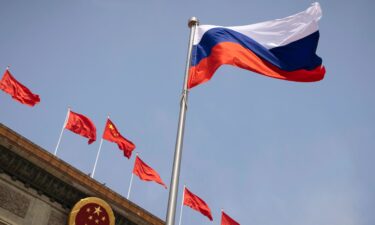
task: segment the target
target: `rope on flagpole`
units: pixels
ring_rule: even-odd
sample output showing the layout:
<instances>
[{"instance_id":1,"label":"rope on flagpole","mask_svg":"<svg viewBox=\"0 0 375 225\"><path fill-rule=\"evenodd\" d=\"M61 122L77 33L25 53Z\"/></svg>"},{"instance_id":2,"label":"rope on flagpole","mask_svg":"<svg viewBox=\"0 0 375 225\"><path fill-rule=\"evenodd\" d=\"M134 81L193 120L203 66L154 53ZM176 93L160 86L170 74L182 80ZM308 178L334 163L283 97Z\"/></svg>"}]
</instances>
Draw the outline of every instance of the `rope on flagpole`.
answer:
<instances>
[{"instance_id":1,"label":"rope on flagpole","mask_svg":"<svg viewBox=\"0 0 375 225\"><path fill-rule=\"evenodd\" d=\"M68 110L64 123L59 137L56 148L55 149L54 155L56 156L57 154L58 148L60 144L62 138L63 132L65 128L67 121L68 120L71 108L69 107L68 106Z\"/></svg>"},{"instance_id":2,"label":"rope on flagpole","mask_svg":"<svg viewBox=\"0 0 375 225\"><path fill-rule=\"evenodd\" d=\"M179 180L182 151L184 131L186 115L187 108L188 94L188 82L189 74L191 63L191 59L193 46L193 42L197 26L200 23L196 17L193 17L189 19L188 25L190 29L190 33L188 49L186 65L185 71L185 75L181 100L178 127L176 141L174 157L170 188L169 195L168 205L166 219L166 225L175 225L175 217L177 201Z\"/></svg>"},{"instance_id":3,"label":"rope on flagpole","mask_svg":"<svg viewBox=\"0 0 375 225\"><path fill-rule=\"evenodd\" d=\"M127 197L128 201L129 199L131 190L133 178L134 176L133 170L132 173L129 187ZM138 151L136 154L135 160L136 160L136 159L138 155ZM134 164L135 162L134 160Z\"/></svg>"},{"instance_id":4,"label":"rope on flagpole","mask_svg":"<svg viewBox=\"0 0 375 225\"><path fill-rule=\"evenodd\" d=\"M183 192L182 200L180 214L179 225L181 225L182 218L183 208L184 203L185 191L186 185L184 185Z\"/></svg>"}]
</instances>

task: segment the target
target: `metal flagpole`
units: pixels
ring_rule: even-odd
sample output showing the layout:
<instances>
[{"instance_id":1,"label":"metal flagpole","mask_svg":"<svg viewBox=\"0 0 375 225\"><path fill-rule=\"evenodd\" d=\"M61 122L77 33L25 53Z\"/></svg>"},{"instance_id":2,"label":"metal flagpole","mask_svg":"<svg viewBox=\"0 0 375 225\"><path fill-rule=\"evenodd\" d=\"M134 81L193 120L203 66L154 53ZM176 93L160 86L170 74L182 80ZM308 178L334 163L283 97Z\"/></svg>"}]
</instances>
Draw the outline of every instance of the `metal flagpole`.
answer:
<instances>
[{"instance_id":1,"label":"metal flagpole","mask_svg":"<svg viewBox=\"0 0 375 225\"><path fill-rule=\"evenodd\" d=\"M223 213L224 212L222 207L221 210L221 218ZM222 224L222 221L221 222Z\"/></svg>"},{"instance_id":2,"label":"metal flagpole","mask_svg":"<svg viewBox=\"0 0 375 225\"><path fill-rule=\"evenodd\" d=\"M68 107L68 111L63 125L58 141L57 145L55 149L54 155L56 156L58 148L60 144L60 143L63 133L64 130L69 116L70 111L70 107Z\"/></svg>"},{"instance_id":3,"label":"metal flagpole","mask_svg":"<svg viewBox=\"0 0 375 225\"><path fill-rule=\"evenodd\" d=\"M175 221L176 204L177 200L178 192L178 188L180 169L181 158L182 154L183 138L185 123L188 95L188 78L191 61L193 42L194 37L197 26L200 23L196 17L191 17L187 25L190 27L190 35L188 49L187 59L186 63L184 84L183 89L180 106L180 110L178 128L176 140L174 159L172 173L170 188L169 196L167 213L166 218L166 225L174 225Z\"/></svg>"},{"instance_id":4,"label":"metal flagpole","mask_svg":"<svg viewBox=\"0 0 375 225\"><path fill-rule=\"evenodd\" d=\"M180 214L179 225L181 225L182 216L183 210L184 201L184 197L186 185L184 185L183 193L181 207Z\"/></svg>"},{"instance_id":5,"label":"metal flagpole","mask_svg":"<svg viewBox=\"0 0 375 225\"><path fill-rule=\"evenodd\" d=\"M131 188L132 187L132 183L134 175L132 172L129 188L128 191L127 199L129 200Z\"/></svg>"},{"instance_id":6,"label":"metal flagpole","mask_svg":"<svg viewBox=\"0 0 375 225\"><path fill-rule=\"evenodd\" d=\"M94 165L94 166L93 170L91 174L91 178L95 177L94 176L97 164L101 149L103 142L103 138L102 136L98 151ZM111 117L107 116L107 120ZM104 131L107 129L105 126Z\"/></svg>"},{"instance_id":7,"label":"metal flagpole","mask_svg":"<svg viewBox=\"0 0 375 225\"><path fill-rule=\"evenodd\" d=\"M95 162L92 173L91 174L91 178L93 178L95 173L96 168L99 156L103 142L103 138L101 138L101 140L98 151Z\"/></svg>"},{"instance_id":8,"label":"metal flagpole","mask_svg":"<svg viewBox=\"0 0 375 225\"><path fill-rule=\"evenodd\" d=\"M133 171L132 173L130 183L128 191L127 199L129 200L131 188L132 187L132 183L134 175ZM136 153L136 155L135 160L138 155L138 153Z\"/></svg>"}]
</instances>

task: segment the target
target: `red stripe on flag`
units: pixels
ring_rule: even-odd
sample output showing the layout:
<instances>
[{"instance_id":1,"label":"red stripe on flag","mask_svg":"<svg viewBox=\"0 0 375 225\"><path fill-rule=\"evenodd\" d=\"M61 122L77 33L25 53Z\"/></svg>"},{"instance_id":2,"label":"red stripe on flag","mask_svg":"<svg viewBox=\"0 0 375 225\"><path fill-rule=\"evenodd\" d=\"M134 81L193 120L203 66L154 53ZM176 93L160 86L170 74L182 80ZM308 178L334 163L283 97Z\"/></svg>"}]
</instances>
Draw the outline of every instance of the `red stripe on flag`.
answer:
<instances>
[{"instance_id":1,"label":"red stripe on flag","mask_svg":"<svg viewBox=\"0 0 375 225\"><path fill-rule=\"evenodd\" d=\"M324 79L325 69L323 66L315 68L314 70L304 70L304 69L292 71L285 71L278 68L259 57L253 52L236 43L224 42L213 47L210 55L204 59L200 61L200 63L193 67L191 67L189 73L188 87L192 88L198 85L206 82L211 79L217 69L224 64L235 66L274 78L285 80L301 82L312 82Z\"/></svg>"}]
</instances>

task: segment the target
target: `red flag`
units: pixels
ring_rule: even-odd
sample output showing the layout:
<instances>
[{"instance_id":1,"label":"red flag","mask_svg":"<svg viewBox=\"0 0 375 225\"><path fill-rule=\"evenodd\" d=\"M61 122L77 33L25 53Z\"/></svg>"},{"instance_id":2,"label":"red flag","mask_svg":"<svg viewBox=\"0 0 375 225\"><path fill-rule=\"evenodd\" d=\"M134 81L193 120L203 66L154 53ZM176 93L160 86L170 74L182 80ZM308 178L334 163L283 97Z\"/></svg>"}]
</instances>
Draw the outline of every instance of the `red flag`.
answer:
<instances>
[{"instance_id":1,"label":"red flag","mask_svg":"<svg viewBox=\"0 0 375 225\"><path fill-rule=\"evenodd\" d=\"M112 122L111 120L107 119L107 121L103 135L103 139L107 140L108 141L116 143L121 150L122 150L125 157L130 158L133 150L134 150L136 146L130 141L123 137L119 132L116 127Z\"/></svg>"},{"instance_id":2,"label":"red flag","mask_svg":"<svg viewBox=\"0 0 375 225\"><path fill-rule=\"evenodd\" d=\"M240 225L239 223L234 220L222 211L222 218L221 225Z\"/></svg>"},{"instance_id":3,"label":"red flag","mask_svg":"<svg viewBox=\"0 0 375 225\"><path fill-rule=\"evenodd\" d=\"M96 128L93 122L87 117L81 114L75 113L71 111L69 111L69 117L66 125L65 128L75 133L84 137L88 138L88 144L89 144L93 143L96 139Z\"/></svg>"},{"instance_id":4,"label":"red flag","mask_svg":"<svg viewBox=\"0 0 375 225\"><path fill-rule=\"evenodd\" d=\"M199 212L208 217L211 221L213 220L211 212L209 207L206 203L206 202L202 200L202 199L195 195L191 192L185 187L184 192L184 199L183 204Z\"/></svg>"},{"instance_id":5,"label":"red flag","mask_svg":"<svg viewBox=\"0 0 375 225\"><path fill-rule=\"evenodd\" d=\"M40 100L39 95L34 94L26 87L19 82L13 77L8 69L7 69L4 74L2 79L0 82L0 89L12 96L12 98L18 101L23 104L31 106L33 106L41 101Z\"/></svg>"},{"instance_id":6,"label":"red flag","mask_svg":"<svg viewBox=\"0 0 375 225\"><path fill-rule=\"evenodd\" d=\"M136 157L133 172L133 174L137 175L141 180L148 181L154 181L157 183L162 185L166 190L167 188L167 187L162 180L157 172L145 163L137 156Z\"/></svg>"}]
</instances>

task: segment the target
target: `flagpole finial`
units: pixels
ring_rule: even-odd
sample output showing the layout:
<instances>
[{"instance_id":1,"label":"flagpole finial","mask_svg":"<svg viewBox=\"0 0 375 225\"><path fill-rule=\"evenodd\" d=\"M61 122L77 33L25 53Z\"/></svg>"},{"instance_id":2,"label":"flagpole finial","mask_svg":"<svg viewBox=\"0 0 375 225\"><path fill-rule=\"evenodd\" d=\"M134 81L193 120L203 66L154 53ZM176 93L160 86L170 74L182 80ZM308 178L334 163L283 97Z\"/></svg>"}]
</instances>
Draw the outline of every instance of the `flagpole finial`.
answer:
<instances>
[{"instance_id":1,"label":"flagpole finial","mask_svg":"<svg viewBox=\"0 0 375 225\"><path fill-rule=\"evenodd\" d=\"M195 25L199 25L199 20L195 17L191 17L188 22L188 25L190 28Z\"/></svg>"}]
</instances>

